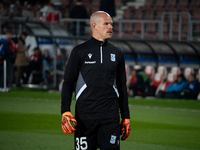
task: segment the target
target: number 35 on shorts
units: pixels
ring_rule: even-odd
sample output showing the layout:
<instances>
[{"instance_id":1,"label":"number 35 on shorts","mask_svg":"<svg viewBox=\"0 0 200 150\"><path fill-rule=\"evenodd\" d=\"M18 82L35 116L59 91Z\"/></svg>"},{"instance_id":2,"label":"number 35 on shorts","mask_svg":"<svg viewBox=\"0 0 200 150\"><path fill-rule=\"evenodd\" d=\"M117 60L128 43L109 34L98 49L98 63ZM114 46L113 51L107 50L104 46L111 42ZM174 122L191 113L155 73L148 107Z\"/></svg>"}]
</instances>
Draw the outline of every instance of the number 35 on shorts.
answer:
<instances>
[{"instance_id":1,"label":"number 35 on shorts","mask_svg":"<svg viewBox=\"0 0 200 150\"><path fill-rule=\"evenodd\" d=\"M86 137L79 137L81 138L77 137L76 140L76 150L87 150L88 146L86 139Z\"/></svg>"}]
</instances>

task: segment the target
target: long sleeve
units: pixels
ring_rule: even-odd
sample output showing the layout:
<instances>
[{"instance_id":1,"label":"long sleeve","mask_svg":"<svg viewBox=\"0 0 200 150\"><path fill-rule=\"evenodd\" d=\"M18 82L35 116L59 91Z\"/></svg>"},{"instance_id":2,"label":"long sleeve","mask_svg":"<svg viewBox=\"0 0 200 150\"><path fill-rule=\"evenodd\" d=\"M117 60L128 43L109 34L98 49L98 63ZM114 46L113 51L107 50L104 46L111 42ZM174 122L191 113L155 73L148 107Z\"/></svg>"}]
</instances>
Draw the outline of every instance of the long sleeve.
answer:
<instances>
[{"instance_id":1,"label":"long sleeve","mask_svg":"<svg viewBox=\"0 0 200 150\"><path fill-rule=\"evenodd\" d=\"M79 57L76 49L74 48L72 51L66 67L64 76L64 80L62 89L61 98L61 114L67 111L70 111L71 102L72 94L73 93L75 84L77 80L80 68Z\"/></svg>"},{"instance_id":2,"label":"long sleeve","mask_svg":"<svg viewBox=\"0 0 200 150\"><path fill-rule=\"evenodd\" d=\"M126 80L125 65L125 61L123 53L122 53L119 59L120 59L117 72L117 86L119 93L119 100L118 100L121 116L121 118L130 118L128 102L127 88L126 84Z\"/></svg>"},{"instance_id":3,"label":"long sleeve","mask_svg":"<svg viewBox=\"0 0 200 150\"><path fill-rule=\"evenodd\" d=\"M183 90L185 87L186 89L187 83L188 82L184 81L183 82L178 84L177 82L176 84L174 83L170 84L167 88L167 90L166 88L167 92L179 92Z\"/></svg>"}]
</instances>

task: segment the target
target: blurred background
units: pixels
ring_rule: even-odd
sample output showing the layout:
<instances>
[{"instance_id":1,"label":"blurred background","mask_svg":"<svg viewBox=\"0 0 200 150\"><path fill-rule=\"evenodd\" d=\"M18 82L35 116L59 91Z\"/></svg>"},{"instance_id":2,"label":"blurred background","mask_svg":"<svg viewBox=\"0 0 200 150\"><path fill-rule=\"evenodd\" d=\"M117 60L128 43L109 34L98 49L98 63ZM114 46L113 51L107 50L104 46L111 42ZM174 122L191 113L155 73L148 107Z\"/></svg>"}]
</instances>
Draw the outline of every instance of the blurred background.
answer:
<instances>
[{"instance_id":1,"label":"blurred background","mask_svg":"<svg viewBox=\"0 0 200 150\"><path fill-rule=\"evenodd\" d=\"M19 39L25 34L23 46L27 48L24 52L27 60L21 76L17 80L17 75L20 67L16 65L16 59L10 64L14 67L7 66L7 70L11 69L14 73L7 72L8 75L13 73L13 76L7 76L7 87L0 91L10 91L13 86L22 87L60 90L64 73L65 67L71 51L75 45L83 42L91 37L91 30L89 24L89 18L92 13L96 11L101 10L108 12L112 17L114 22L113 27L113 36L110 41L119 46L124 50L126 64L127 84L129 96L152 97L166 97L181 98L198 99L200 89L199 85L200 77L200 14L200 0L100 0L45 0L41 1L37 0L2 0L0 3L0 37L4 38L7 32L12 32L12 42L10 42L10 48L18 55L20 50ZM179 79L180 75L187 83L177 91L166 89L171 84L180 84ZM194 97L187 97L188 91L194 91ZM191 90L191 84L195 87ZM10 80L13 82L8 86ZM168 95L169 93L174 95Z\"/></svg>"}]
</instances>

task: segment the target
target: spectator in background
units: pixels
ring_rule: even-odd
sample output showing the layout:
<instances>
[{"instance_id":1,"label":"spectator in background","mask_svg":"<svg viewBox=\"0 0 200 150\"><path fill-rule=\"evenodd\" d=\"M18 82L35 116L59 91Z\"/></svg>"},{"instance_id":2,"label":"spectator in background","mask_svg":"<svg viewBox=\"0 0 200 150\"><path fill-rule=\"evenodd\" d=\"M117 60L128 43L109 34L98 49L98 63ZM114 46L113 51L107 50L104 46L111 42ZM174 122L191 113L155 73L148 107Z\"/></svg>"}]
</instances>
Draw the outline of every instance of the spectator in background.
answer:
<instances>
[{"instance_id":1,"label":"spectator in background","mask_svg":"<svg viewBox=\"0 0 200 150\"><path fill-rule=\"evenodd\" d=\"M54 23L58 23L59 21L59 14L55 11L54 6L53 4L50 4L49 9L49 13L47 13L47 16L46 21L48 22L52 22L53 20Z\"/></svg>"},{"instance_id":2,"label":"spectator in background","mask_svg":"<svg viewBox=\"0 0 200 150\"><path fill-rule=\"evenodd\" d=\"M149 84L149 79L147 75L141 70L137 70L133 69L131 72L133 73L131 73L134 77L135 75L135 83L130 84L129 89L130 90L134 91L133 92L134 97L135 96L139 95L143 95L145 91L146 87L147 88Z\"/></svg>"},{"instance_id":3,"label":"spectator in background","mask_svg":"<svg viewBox=\"0 0 200 150\"><path fill-rule=\"evenodd\" d=\"M40 50L39 47L35 47L37 48L34 48L34 52L33 54L29 56L29 61L26 72L26 78L25 83L28 83L29 77L32 72L32 71L36 70L34 71L41 71L43 66L42 63L42 62L44 58L42 55Z\"/></svg>"},{"instance_id":4,"label":"spectator in background","mask_svg":"<svg viewBox=\"0 0 200 150\"><path fill-rule=\"evenodd\" d=\"M47 9L45 6L46 9L41 9L39 15L39 21L43 21L50 22L58 23L59 21L59 13L55 11L54 7L55 8L56 7L52 4L48 4L47 7L48 5Z\"/></svg>"},{"instance_id":5,"label":"spectator in background","mask_svg":"<svg viewBox=\"0 0 200 150\"><path fill-rule=\"evenodd\" d=\"M74 0L75 4L75 6L71 9L69 17L75 19L87 19L88 17L87 11L85 7L82 2L82 0ZM82 36L84 35L85 27L85 22L80 22L79 27L79 35ZM73 26L72 31L73 29L73 35L77 35L78 34L77 31L77 23L75 22L73 22Z\"/></svg>"},{"instance_id":6,"label":"spectator in background","mask_svg":"<svg viewBox=\"0 0 200 150\"><path fill-rule=\"evenodd\" d=\"M46 48L43 52L43 55L44 57L42 62L43 66L43 84L45 84L49 83L50 78L48 77L51 77L53 75L54 65L54 59L53 61L52 56L51 58L49 52ZM65 65L65 61L66 63L67 59L66 49L62 48L61 47L60 52L57 56L56 59L56 66L57 70L62 70L63 72Z\"/></svg>"},{"instance_id":7,"label":"spectator in background","mask_svg":"<svg viewBox=\"0 0 200 150\"><path fill-rule=\"evenodd\" d=\"M6 60L6 62L9 62L10 58L11 55L12 57L13 53L9 46L9 43L11 39L12 34L9 32L7 32L4 39L2 39L4 38L0 39L0 91L1 91L5 90L3 89L4 83L4 60ZM7 64L7 70L9 69ZM5 89L8 91L11 89Z\"/></svg>"},{"instance_id":8,"label":"spectator in background","mask_svg":"<svg viewBox=\"0 0 200 150\"><path fill-rule=\"evenodd\" d=\"M57 69L60 70L64 70L65 64L66 60L67 62L67 58L68 58L66 49L62 48L61 47L60 52L57 56L56 58L57 62L56 60Z\"/></svg>"},{"instance_id":9,"label":"spectator in background","mask_svg":"<svg viewBox=\"0 0 200 150\"><path fill-rule=\"evenodd\" d=\"M51 5L50 7L50 0L45 0L43 1L44 5L39 11L40 12L39 16L40 14L39 19L41 21L45 21L46 16L47 18L47 13L46 12L50 11L51 7L50 9Z\"/></svg>"},{"instance_id":10,"label":"spectator in background","mask_svg":"<svg viewBox=\"0 0 200 150\"><path fill-rule=\"evenodd\" d=\"M47 78L47 74L51 74L53 70L52 58L51 57L49 52L48 49L44 49L46 50L43 50L43 57L44 57L42 61L43 67L43 71L42 76L43 80L43 84L47 84L48 82Z\"/></svg>"},{"instance_id":11,"label":"spectator in background","mask_svg":"<svg viewBox=\"0 0 200 150\"><path fill-rule=\"evenodd\" d=\"M18 41L18 47L19 45L18 51L16 56L15 65L17 67L16 82L16 87L21 87L21 85L20 80L23 79L25 83L25 77L23 75L24 72L26 71L27 63L26 51L28 50L30 46L28 47L25 46L25 40L27 36L27 33L25 32L23 32L19 38Z\"/></svg>"},{"instance_id":12,"label":"spectator in background","mask_svg":"<svg viewBox=\"0 0 200 150\"><path fill-rule=\"evenodd\" d=\"M0 3L0 17L7 16L9 16L9 10L10 12L9 7L10 7L8 2L2 1Z\"/></svg>"},{"instance_id":13,"label":"spectator in background","mask_svg":"<svg viewBox=\"0 0 200 150\"><path fill-rule=\"evenodd\" d=\"M111 17L115 17L116 15L115 4L115 0L101 0L100 3L100 10L103 11L107 12Z\"/></svg>"},{"instance_id":14,"label":"spectator in background","mask_svg":"<svg viewBox=\"0 0 200 150\"><path fill-rule=\"evenodd\" d=\"M44 12L50 10L50 0L43 0L44 6L38 11L40 11Z\"/></svg>"},{"instance_id":15,"label":"spectator in background","mask_svg":"<svg viewBox=\"0 0 200 150\"><path fill-rule=\"evenodd\" d=\"M130 88L129 90L130 85L135 83L136 81L136 75L135 70L131 70L130 74L127 79L127 84L128 94L131 95L132 95L131 92Z\"/></svg>"},{"instance_id":16,"label":"spectator in background","mask_svg":"<svg viewBox=\"0 0 200 150\"><path fill-rule=\"evenodd\" d=\"M188 77L188 84L186 88L184 88L180 95L180 98L185 99L197 99L197 97L200 92L200 84L198 80L196 78L194 74L190 74Z\"/></svg>"},{"instance_id":17,"label":"spectator in background","mask_svg":"<svg viewBox=\"0 0 200 150\"><path fill-rule=\"evenodd\" d=\"M14 77L14 67L16 56L18 49L18 40L16 37L15 39L11 39L9 43L9 46L13 53L14 54L9 57L9 62L7 62L8 68L7 70L8 74L7 73L8 81L8 88L11 88L12 86L13 81Z\"/></svg>"},{"instance_id":18,"label":"spectator in background","mask_svg":"<svg viewBox=\"0 0 200 150\"><path fill-rule=\"evenodd\" d=\"M160 97L171 98L180 98L180 94L185 87L186 89L187 84L188 84L183 74L179 74L181 75L178 75L177 80L176 80L167 87L166 92L167 93L165 93Z\"/></svg>"}]
</instances>

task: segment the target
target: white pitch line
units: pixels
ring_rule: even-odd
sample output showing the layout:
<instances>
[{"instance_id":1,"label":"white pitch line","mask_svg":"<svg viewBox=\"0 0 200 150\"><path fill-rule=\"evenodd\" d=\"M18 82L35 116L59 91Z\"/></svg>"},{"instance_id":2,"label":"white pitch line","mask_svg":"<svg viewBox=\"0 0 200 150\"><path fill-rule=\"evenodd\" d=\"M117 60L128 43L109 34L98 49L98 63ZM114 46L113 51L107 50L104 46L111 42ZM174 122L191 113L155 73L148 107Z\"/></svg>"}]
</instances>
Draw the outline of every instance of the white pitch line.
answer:
<instances>
[{"instance_id":1,"label":"white pitch line","mask_svg":"<svg viewBox=\"0 0 200 150\"><path fill-rule=\"evenodd\" d=\"M130 104L129 106L134 107L139 107L149 109L157 109L170 110L183 111L188 111L200 113L200 110L194 109L190 109L180 108L166 107L162 107L150 106L146 106L134 105Z\"/></svg>"}]
</instances>

